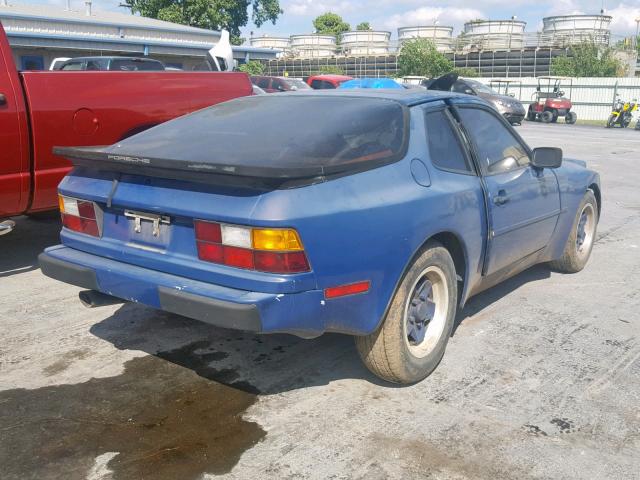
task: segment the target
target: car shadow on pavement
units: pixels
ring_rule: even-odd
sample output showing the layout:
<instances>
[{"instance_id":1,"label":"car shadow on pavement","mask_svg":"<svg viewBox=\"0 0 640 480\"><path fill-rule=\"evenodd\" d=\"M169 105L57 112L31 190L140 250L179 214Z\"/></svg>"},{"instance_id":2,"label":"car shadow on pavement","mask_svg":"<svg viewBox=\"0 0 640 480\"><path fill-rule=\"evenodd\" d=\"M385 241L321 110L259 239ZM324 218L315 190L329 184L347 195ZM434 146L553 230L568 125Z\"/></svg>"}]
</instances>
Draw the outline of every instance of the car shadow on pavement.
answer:
<instances>
[{"instance_id":1,"label":"car shadow on pavement","mask_svg":"<svg viewBox=\"0 0 640 480\"><path fill-rule=\"evenodd\" d=\"M32 217L19 217L15 218L16 225L13 231L0 237L0 278L34 270L38 268L38 256L45 248L59 243L59 233L61 229L60 218L58 211L42 213Z\"/></svg>"},{"instance_id":2,"label":"car shadow on pavement","mask_svg":"<svg viewBox=\"0 0 640 480\"><path fill-rule=\"evenodd\" d=\"M452 335L455 335L456 331L465 320L476 315L497 301L513 292L525 284L535 281L542 280L549 278L551 274L550 267L544 264L540 264L532 267L507 280L492 287L476 295L468 300L464 308L458 311L453 330Z\"/></svg>"},{"instance_id":3,"label":"car shadow on pavement","mask_svg":"<svg viewBox=\"0 0 640 480\"><path fill-rule=\"evenodd\" d=\"M139 350L194 371L202 377L251 393L268 395L318 385L326 385L336 380L348 379L361 379L367 382L394 388L393 384L381 381L366 369L357 354L353 340L349 335L325 334L314 339L304 339L291 335L279 334L261 335L248 332L218 328L195 320L151 309L140 305L128 303L123 305L111 316L91 327L91 333L109 342L121 350Z\"/></svg>"}]
</instances>

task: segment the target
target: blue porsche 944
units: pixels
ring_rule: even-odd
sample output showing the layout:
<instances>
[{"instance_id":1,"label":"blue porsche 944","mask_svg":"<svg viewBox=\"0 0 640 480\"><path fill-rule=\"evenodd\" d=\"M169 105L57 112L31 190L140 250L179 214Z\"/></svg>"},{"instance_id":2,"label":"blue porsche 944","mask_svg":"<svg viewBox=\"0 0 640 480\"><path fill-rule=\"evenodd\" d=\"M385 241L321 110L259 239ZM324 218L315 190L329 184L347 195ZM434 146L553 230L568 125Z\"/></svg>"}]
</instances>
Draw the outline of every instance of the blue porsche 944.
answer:
<instances>
[{"instance_id":1,"label":"blue porsche 944","mask_svg":"<svg viewBox=\"0 0 640 480\"><path fill-rule=\"evenodd\" d=\"M411 383L427 377L442 359L458 311L471 296L535 264L545 262L561 272L578 272L586 265L593 246L601 205L600 176L579 161L563 160L560 148L530 148L497 111L476 97L416 90L301 92L240 98L170 121L108 147L64 147L55 151L73 162L74 168L59 186L62 220L61 245L49 248L39 257L43 274L83 288L79 298L90 307L130 300L222 327L264 333L285 332L306 338L335 331L352 335L361 358L372 372L390 382Z\"/></svg>"}]
</instances>

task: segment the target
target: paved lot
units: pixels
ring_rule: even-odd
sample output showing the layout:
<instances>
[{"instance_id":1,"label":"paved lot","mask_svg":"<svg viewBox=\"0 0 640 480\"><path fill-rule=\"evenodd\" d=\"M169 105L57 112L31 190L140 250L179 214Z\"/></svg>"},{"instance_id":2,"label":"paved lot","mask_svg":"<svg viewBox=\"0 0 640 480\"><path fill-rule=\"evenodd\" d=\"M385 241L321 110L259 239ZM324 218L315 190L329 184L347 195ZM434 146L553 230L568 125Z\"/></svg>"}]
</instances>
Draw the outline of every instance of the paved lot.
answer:
<instances>
[{"instance_id":1,"label":"paved lot","mask_svg":"<svg viewBox=\"0 0 640 480\"><path fill-rule=\"evenodd\" d=\"M503 479L640 479L640 132L577 126L525 124L518 130L533 146L562 145L566 156L584 159L602 174L604 207L592 260L583 273L563 276L538 266L472 300L463 312L442 364L430 378L410 388L381 384L361 366L350 337L330 335L307 341L287 336L260 336L215 329L196 322L133 305L86 309L77 301L77 289L43 277L34 263L41 248L58 242L56 219L23 220L13 234L0 238L0 477L4 479L194 479L210 475L224 475L228 478L364 478Z\"/></svg>"}]
</instances>

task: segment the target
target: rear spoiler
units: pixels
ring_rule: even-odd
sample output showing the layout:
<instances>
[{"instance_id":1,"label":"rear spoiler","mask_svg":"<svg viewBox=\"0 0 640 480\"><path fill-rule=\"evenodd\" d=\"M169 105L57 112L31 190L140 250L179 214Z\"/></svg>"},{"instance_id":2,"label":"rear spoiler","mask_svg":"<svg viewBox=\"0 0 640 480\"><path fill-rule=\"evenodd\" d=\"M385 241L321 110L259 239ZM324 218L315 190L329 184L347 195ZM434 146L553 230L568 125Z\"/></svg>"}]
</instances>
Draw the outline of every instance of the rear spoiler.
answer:
<instances>
[{"instance_id":1,"label":"rear spoiler","mask_svg":"<svg viewBox=\"0 0 640 480\"><path fill-rule=\"evenodd\" d=\"M181 160L165 159L114 153L106 151L111 146L99 146L97 147L53 147L53 153L69 160L74 166L103 171L113 171L138 175L216 184L237 177L243 178L245 183L254 183L263 185L276 186L292 182L296 186L324 181L327 176L336 176L355 173L380 166L371 164L375 162L361 162L365 165L353 164L344 164L331 166L277 167L247 166L236 166L212 163L192 162Z\"/></svg>"}]
</instances>

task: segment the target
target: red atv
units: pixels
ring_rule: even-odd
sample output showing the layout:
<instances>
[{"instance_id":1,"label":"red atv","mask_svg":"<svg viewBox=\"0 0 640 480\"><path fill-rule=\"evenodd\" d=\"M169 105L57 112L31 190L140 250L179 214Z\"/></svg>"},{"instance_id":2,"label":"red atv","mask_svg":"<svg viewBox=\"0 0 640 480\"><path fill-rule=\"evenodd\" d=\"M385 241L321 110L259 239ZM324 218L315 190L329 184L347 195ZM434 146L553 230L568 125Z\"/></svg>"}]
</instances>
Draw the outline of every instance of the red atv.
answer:
<instances>
[{"instance_id":1,"label":"red atv","mask_svg":"<svg viewBox=\"0 0 640 480\"><path fill-rule=\"evenodd\" d=\"M577 119L577 114L571 110L572 104L570 99L564 97L564 92L560 88L562 77L550 77L538 77L538 85L536 91L533 96L533 101L529 106L527 116L527 120L532 121L540 121L544 123L555 123L559 117L564 117L567 124L574 124Z\"/></svg>"}]
</instances>

